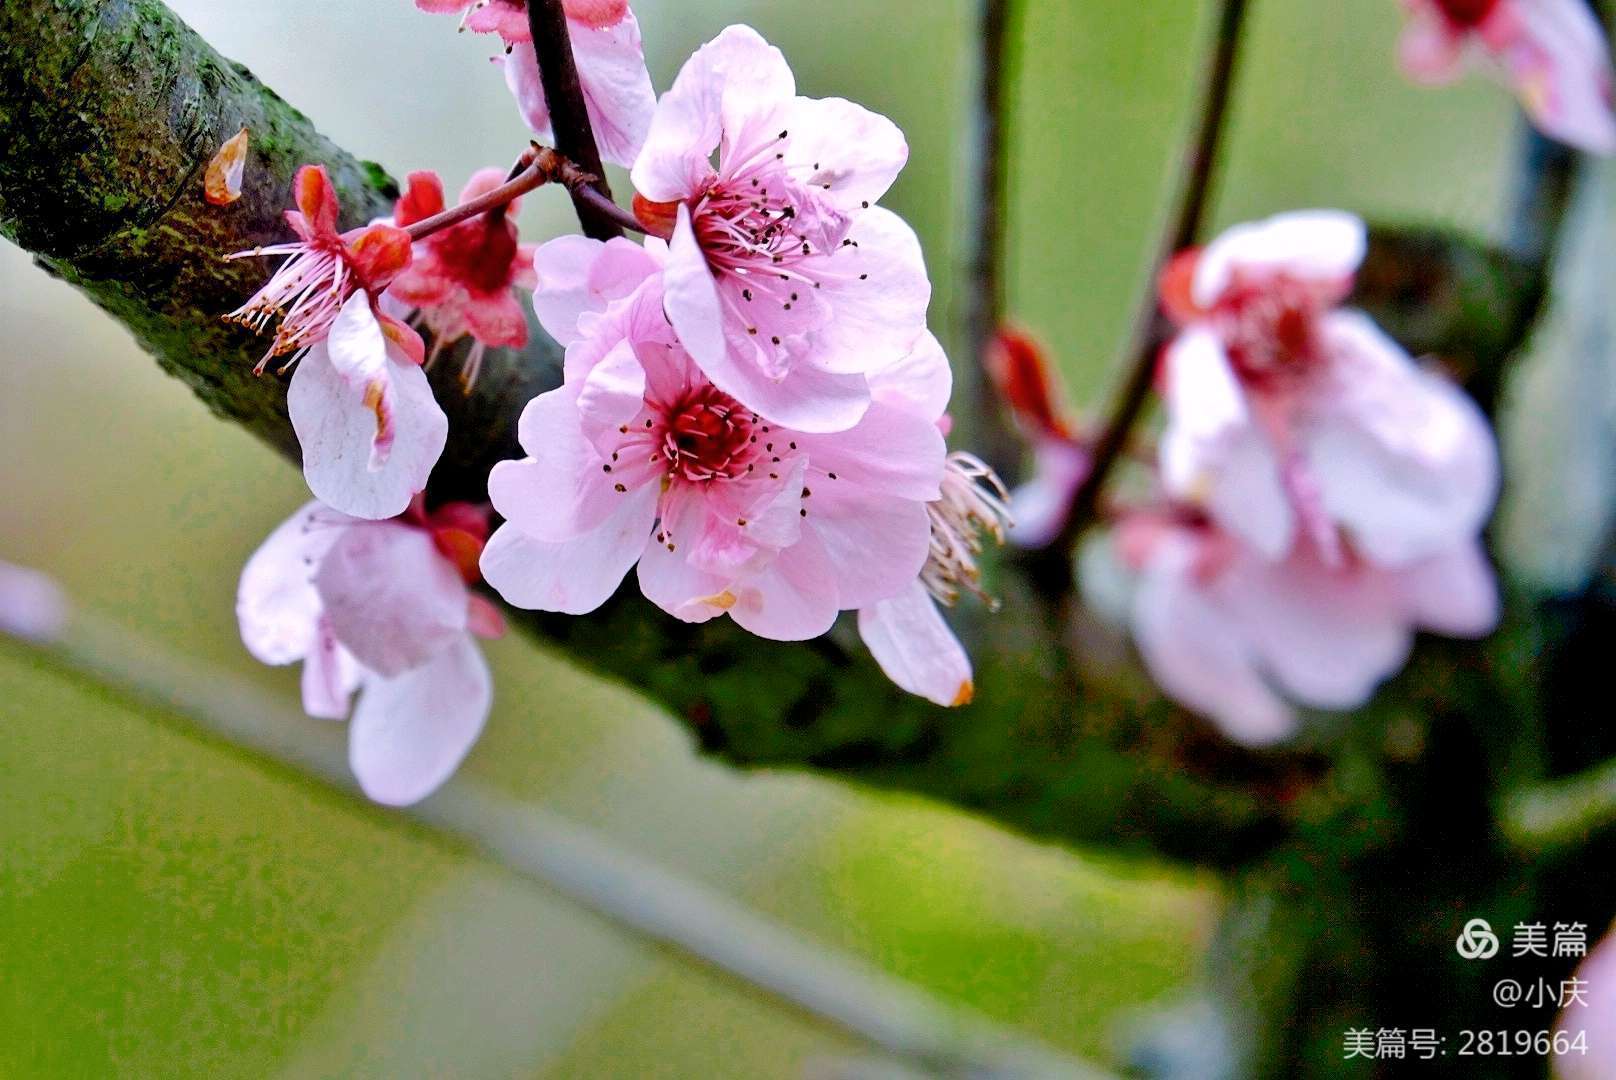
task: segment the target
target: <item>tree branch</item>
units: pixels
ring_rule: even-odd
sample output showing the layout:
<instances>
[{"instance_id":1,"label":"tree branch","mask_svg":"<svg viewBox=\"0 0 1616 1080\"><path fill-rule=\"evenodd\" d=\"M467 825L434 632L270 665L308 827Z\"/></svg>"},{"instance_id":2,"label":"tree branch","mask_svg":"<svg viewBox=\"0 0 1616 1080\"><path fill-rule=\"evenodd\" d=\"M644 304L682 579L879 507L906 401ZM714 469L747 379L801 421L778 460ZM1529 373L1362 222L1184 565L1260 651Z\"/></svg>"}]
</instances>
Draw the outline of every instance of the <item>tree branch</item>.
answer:
<instances>
[{"instance_id":1,"label":"tree branch","mask_svg":"<svg viewBox=\"0 0 1616 1080\"><path fill-rule=\"evenodd\" d=\"M549 108L557 151L599 179L592 187L610 202L611 194L585 102L573 53L567 21L561 0L527 0L528 19L546 103ZM622 235L622 227L590 200L575 192L572 199L584 234L598 240L608 240Z\"/></svg>"},{"instance_id":2,"label":"tree branch","mask_svg":"<svg viewBox=\"0 0 1616 1080\"><path fill-rule=\"evenodd\" d=\"M1092 449L1092 468L1075 493L1062 529L1049 546L1049 561L1065 564L1080 532L1091 522L1110 472L1127 447L1132 429L1145 409L1151 389L1160 336L1155 288L1158 275L1175 253L1195 243L1206 212L1217 154L1235 76L1247 0L1221 0L1194 126L1180 162L1173 213L1149 265L1144 294L1138 305L1128 339L1126 376L1104 426Z\"/></svg>"},{"instance_id":3,"label":"tree branch","mask_svg":"<svg viewBox=\"0 0 1616 1080\"><path fill-rule=\"evenodd\" d=\"M661 614L628 584L602 610L588 617L523 616L544 643L600 674L635 686L686 724L705 749L737 764L803 767L851 780L928 794L1041 836L1153 849L1201 863L1242 862L1284 836L1287 794L1314 782L1328 762L1307 753L1252 753L1228 746L1129 676L1114 685L1072 671L1062 629L1029 617L1035 594L1025 576L1002 574L1007 614L986 620L977 653L977 703L961 710L941 710L893 689L844 624L828 638L802 645L760 641L723 619L692 627ZM283 239L292 173L306 161L327 165L351 225L388 211L397 191L382 169L348 156L241 67L222 59L157 0L8 0L0 9L0 230L124 324L167 371L186 381L213 411L244 425L290 460L298 459L281 380L250 375L263 343L219 318L257 288L267 270L219 256ZM1499 340L1498 313L1516 297L1514 262L1449 236L1378 233L1377 250L1395 249L1398 258L1377 277L1374 253L1364 287L1390 290L1373 314L1413 349L1464 347L1479 364L1495 364L1513 343ZM447 364L435 387L452 423L449 446L433 477L431 497L481 499L492 462L522 453L514 441L515 421L526 401L559 382L558 349L536 329L527 355L491 350L473 394L462 394ZM201 169L221 143L245 123L253 136L242 198L229 208L204 201ZM1116 649L1096 630L1084 643L1092 650Z\"/></svg>"}]
</instances>

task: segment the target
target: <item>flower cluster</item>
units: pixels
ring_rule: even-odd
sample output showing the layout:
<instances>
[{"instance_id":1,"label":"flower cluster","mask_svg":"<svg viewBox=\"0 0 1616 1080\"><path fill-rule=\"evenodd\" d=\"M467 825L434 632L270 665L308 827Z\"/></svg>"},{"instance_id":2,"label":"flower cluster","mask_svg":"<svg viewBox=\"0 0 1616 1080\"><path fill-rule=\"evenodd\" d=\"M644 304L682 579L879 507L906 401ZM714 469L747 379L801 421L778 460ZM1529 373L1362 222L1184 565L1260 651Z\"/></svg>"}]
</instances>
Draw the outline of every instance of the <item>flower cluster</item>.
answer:
<instances>
[{"instance_id":1,"label":"flower cluster","mask_svg":"<svg viewBox=\"0 0 1616 1080\"><path fill-rule=\"evenodd\" d=\"M293 368L287 402L314 502L271 536L243 574L239 617L249 649L270 664L303 660L305 708L315 716L344 716L354 692L353 766L364 788L381 801L405 802L428 793L464 756L488 712L490 683L472 636L498 631L497 613L474 589L484 580L513 606L579 615L601 606L632 571L644 597L679 621L730 619L750 633L787 642L817 637L850 611L872 655L899 687L943 705L963 705L975 692L970 662L941 612L967 593L985 600L981 557L988 542L1065 543L1077 529L1074 505L1098 505L1099 457L1140 447L1096 447L1060 412L1058 387L1029 338L1005 332L986 359L1035 454L1038 475L1011 498L979 459L947 448L950 365L927 323L932 287L916 233L880 203L909 158L904 135L891 120L844 99L803 97L782 54L748 26L730 26L692 55L661 99L652 92L637 19L625 0L414 0L504 44L499 62L528 126L548 140L556 119L544 85L568 98L570 133L591 125L603 158L630 168L633 212L615 206L580 166L535 143L510 172L477 171L451 208L436 174L414 172L391 217L342 232L335 185L318 165L297 173L290 242L236 254L286 257L259 292L230 317L258 331L278 323L271 353ZM1362 314L1342 307L1365 249L1364 225L1346 213L1311 212L1238 227L1167 268L1161 304L1178 329L1162 357L1160 387L1168 408L1154 499L1111 515L1118 549L1139 576L1132 617L1141 653L1165 690L1249 742L1277 740L1294 727L1294 705L1352 708L1402 664L1415 629L1478 636L1497 620L1495 585L1478 540L1498 489L1496 450L1486 420L1456 387L1416 363ZM1604 39L1579 0L1410 0L1404 59L1420 78L1446 77L1472 42L1497 59L1544 131L1591 150L1616 150ZM452 344L470 338L459 376L468 392L489 350L527 344L529 291L539 323L566 351L561 384L525 404L517 432L525 456L491 470L488 506L428 505L423 495L450 426L424 371ZM644 241L566 236L524 245L515 226L518 195L555 180ZM209 167L208 195L223 208L242 190L245 131ZM540 71L570 49L577 75Z\"/></svg>"},{"instance_id":2,"label":"flower cluster","mask_svg":"<svg viewBox=\"0 0 1616 1080\"><path fill-rule=\"evenodd\" d=\"M527 405L518 431L528 458L496 466L488 488L505 521L483 556L488 582L516 606L582 614L602 604L632 568L644 595L672 616L694 623L726 615L752 633L779 640L804 640L825 633L841 611L854 609L877 658L900 685L947 705L970 700L970 668L930 599L954 600L960 582L974 586L981 533L999 528L999 511L969 462L948 458L941 429L952 382L946 357L925 326L929 285L915 235L897 216L874 205L905 164L906 144L892 123L846 101L801 98L783 56L747 27L731 27L695 54L657 106L633 172L642 218L667 226L642 245L565 237L538 250L535 305L545 329L566 348L564 384Z\"/></svg>"},{"instance_id":3,"label":"flower cluster","mask_svg":"<svg viewBox=\"0 0 1616 1080\"><path fill-rule=\"evenodd\" d=\"M292 242L237 254L287 256L265 286L233 318L257 330L280 321L271 354L289 357L288 407L315 502L284 524L248 563L238 610L246 644L265 663L304 662L304 706L312 716L346 716L354 692L353 768L365 790L382 802L410 802L435 788L466 753L489 709L489 679L471 636L498 629L496 611L473 590L483 579L514 606L580 614L600 606L633 568L643 595L676 618L695 623L725 615L756 635L791 642L824 634L842 611L854 612L873 656L902 688L947 706L973 697L971 663L939 611L967 592L984 597L979 556L1008 529L1006 496L984 464L945 446L952 373L926 322L931 287L916 234L878 202L906 163L907 143L891 121L844 100L800 97L784 57L748 27L732 26L694 54L660 102L651 93L635 17L623 1L569 0L563 5L583 96L604 158L631 166L642 243L564 236L534 249L517 235L517 195L550 179L588 184L590 178L537 144L508 176L489 168L474 174L452 209L436 174L413 173L390 218L341 233L336 189L322 167L297 174ZM489 537L490 508L451 504L428 510L423 494L449 428L424 371L454 341L470 338L460 378L468 391L489 348L521 348L528 340L526 290L542 326L566 351L563 384L527 403L517 431L528 458L497 465L488 492L504 523ZM547 136L550 122L525 0L416 0L423 10L461 13L463 28L503 37L507 77L534 132Z\"/></svg>"},{"instance_id":4,"label":"flower cluster","mask_svg":"<svg viewBox=\"0 0 1616 1080\"><path fill-rule=\"evenodd\" d=\"M1405 661L1416 628L1462 637L1482 636L1497 622L1497 593L1478 539L1499 487L1497 453L1490 429L1477 407L1443 376L1423 369L1360 312L1342 307L1365 251L1365 227L1349 214L1319 211L1286 214L1229 230L1205 248L1179 256L1162 276L1162 305L1180 329L1163 352L1160 382L1168 413L1158 455L1163 502L1125 512L1117 526L1117 551L1140 575L1132 622L1142 656L1165 691L1218 722L1231 736L1253 744L1278 740L1294 729L1292 702L1325 709L1356 708Z\"/></svg>"}]
</instances>

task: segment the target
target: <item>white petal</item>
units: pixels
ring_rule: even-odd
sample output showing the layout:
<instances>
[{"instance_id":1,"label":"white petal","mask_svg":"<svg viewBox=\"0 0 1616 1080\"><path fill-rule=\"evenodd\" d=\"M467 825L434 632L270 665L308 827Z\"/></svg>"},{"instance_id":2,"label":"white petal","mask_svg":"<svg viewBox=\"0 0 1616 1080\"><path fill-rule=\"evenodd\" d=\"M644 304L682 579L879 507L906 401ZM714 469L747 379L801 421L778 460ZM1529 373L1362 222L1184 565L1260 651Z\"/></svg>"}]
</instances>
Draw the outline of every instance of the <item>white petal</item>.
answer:
<instances>
[{"instance_id":1,"label":"white petal","mask_svg":"<svg viewBox=\"0 0 1616 1080\"><path fill-rule=\"evenodd\" d=\"M420 367L390 361L386 363L393 434L391 451L379 468L371 468L379 421L361 393L344 380L317 347L299 362L288 390L288 409L302 448L304 474L312 492L328 506L356 517L382 519L402 514L415 494L423 489L446 443L448 423Z\"/></svg>"},{"instance_id":2,"label":"white petal","mask_svg":"<svg viewBox=\"0 0 1616 1080\"><path fill-rule=\"evenodd\" d=\"M1340 284L1343 293L1364 256L1368 237L1363 221L1352 214L1330 209L1283 213L1258 222L1238 225L1226 230L1208 246L1196 264L1192 289L1194 301L1203 308L1211 308L1228 286L1234 271L1285 272L1303 279Z\"/></svg>"},{"instance_id":3,"label":"white petal","mask_svg":"<svg viewBox=\"0 0 1616 1080\"><path fill-rule=\"evenodd\" d=\"M351 724L349 748L350 767L369 798L388 805L409 805L429 795L453 773L479 736L491 706L491 678L481 651L470 635L463 635L425 665L394 678L367 677Z\"/></svg>"},{"instance_id":4,"label":"white petal","mask_svg":"<svg viewBox=\"0 0 1616 1080\"><path fill-rule=\"evenodd\" d=\"M1271 691L1259 673L1253 648L1244 627L1192 578L1190 564L1194 555L1186 544L1168 542L1146 568L1135 596L1133 627L1138 648L1153 678L1169 696L1212 719L1234 740L1251 745L1268 745L1284 739L1295 731L1296 719L1289 706Z\"/></svg>"},{"instance_id":5,"label":"white petal","mask_svg":"<svg viewBox=\"0 0 1616 1080\"><path fill-rule=\"evenodd\" d=\"M384 373L387 362L387 344L380 325L371 308L368 295L362 288L347 299L331 325L325 344L331 366L353 387L362 389L373 379Z\"/></svg>"},{"instance_id":6,"label":"white petal","mask_svg":"<svg viewBox=\"0 0 1616 1080\"><path fill-rule=\"evenodd\" d=\"M970 660L924 587L917 580L895 597L859 611L858 624L860 635L883 671L900 688L946 707L969 703L974 692Z\"/></svg>"},{"instance_id":7,"label":"white petal","mask_svg":"<svg viewBox=\"0 0 1616 1080\"><path fill-rule=\"evenodd\" d=\"M1279 465L1267 437L1254 422L1220 341L1208 329L1192 328L1180 334L1170 346L1166 357L1168 423L1161 440L1160 455L1164 485L1177 497L1202 504L1223 527L1245 539L1270 559L1281 558L1289 549L1295 537L1295 517L1283 486Z\"/></svg>"},{"instance_id":8,"label":"white petal","mask_svg":"<svg viewBox=\"0 0 1616 1080\"><path fill-rule=\"evenodd\" d=\"M1323 324L1335 367L1328 387L1316 394L1312 422L1299 432L1310 469L1318 483L1326 511L1348 529L1363 555L1383 565L1398 565L1452 548L1477 535L1492 510L1499 483L1497 448L1484 415L1464 393L1444 378L1419 370L1401 349L1359 312L1337 312Z\"/></svg>"},{"instance_id":9,"label":"white petal","mask_svg":"<svg viewBox=\"0 0 1616 1080\"><path fill-rule=\"evenodd\" d=\"M1493 571L1480 544L1472 542L1460 545L1452 550L1420 561L1396 572L1396 577L1412 618L1423 628L1452 637L1479 638L1489 633L1496 627L1500 614L1500 601Z\"/></svg>"},{"instance_id":10,"label":"white petal","mask_svg":"<svg viewBox=\"0 0 1616 1080\"><path fill-rule=\"evenodd\" d=\"M305 712L312 718L338 720L347 718L352 693L358 688L363 671L354 658L337 640L327 620L320 618L314 638L305 658L301 676L301 693Z\"/></svg>"},{"instance_id":11,"label":"white petal","mask_svg":"<svg viewBox=\"0 0 1616 1080\"><path fill-rule=\"evenodd\" d=\"M1042 439L1035 445L1035 461L1032 479L1013 490L1010 505L1012 524L1009 533L1010 542L1025 548L1038 549L1050 544L1064 524L1075 493L1091 468L1091 456L1081 445L1058 439Z\"/></svg>"},{"instance_id":12,"label":"white petal","mask_svg":"<svg viewBox=\"0 0 1616 1080\"><path fill-rule=\"evenodd\" d=\"M365 667L386 677L422 665L466 631L469 593L455 566L438 551L428 531L393 521L349 527L327 551L314 581L324 606L325 615L338 641Z\"/></svg>"},{"instance_id":13,"label":"white petal","mask_svg":"<svg viewBox=\"0 0 1616 1080\"><path fill-rule=\"evenodd\" d=\"M275 529L245 564L238 588L236 610L243 642L254 657L265 664L280 665L303 659L313 646L323 606L312 579L327 551L354 520L311 501Z\"/></svg>"},{"instance_id":14,"label":"white petal","mask_svg":"<svg viewBox=\"0 0 1616 1080\"><path fill-rule=\"evenodd\" d=\"M1280 565L1245 557L1219 579L1219 602L1239 621L1260 655L1262 666L1296 699L1318 708L1340 710L1356 709L1367 702L1379 683L1402 667L1412 643L1412 624L1389 579L1373 570L1328 569L1305 547Z\"/></svg>"},{"instance_id":15,"label":"white petal","mask_svg":"<svg viewBox=\"0 0 1616 1080\"><path fill-rule=\"evenodd\" d=\"M1511 12L1521 25L1519 38L1505 46L1503 60L1525 108L1545 134L1592 153L1603 155L1616 154L1616 117L1612 110L1612 78L1608 44L1599 22L1583 0L1533 0L1512 5Z\"/></svg>"},{"instance_id":16,"label":"white petal","mask_svg":"<svg viewBox=\"0 0 1616 1080\"><path fill-rule=\"evenodd\" d=\"M45 643L58 639L68 622L68 603L64 592L54 579L39 571L0 560L0 633L35 642Z\"/></svg>"}]
</instances>

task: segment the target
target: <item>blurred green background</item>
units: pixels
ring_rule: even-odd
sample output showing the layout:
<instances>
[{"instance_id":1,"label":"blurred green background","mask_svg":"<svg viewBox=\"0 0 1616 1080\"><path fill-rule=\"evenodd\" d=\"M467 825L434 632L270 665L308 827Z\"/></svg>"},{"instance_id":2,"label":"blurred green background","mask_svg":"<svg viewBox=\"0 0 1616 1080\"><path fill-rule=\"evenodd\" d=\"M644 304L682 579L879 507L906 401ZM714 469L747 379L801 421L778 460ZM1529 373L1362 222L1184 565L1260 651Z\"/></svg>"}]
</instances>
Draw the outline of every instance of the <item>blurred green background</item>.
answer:
<instances>
[{"instance_id":1,"label":"blurred green background","mask_svg":"<svg viewBox=\"0 0 1616 1080\"><path fill-rule=\"evenodd\" d=\"M166 717L16 645L0 641L0 1076L784 1077L857 1050L851 1043L642 945L546 891L242 753L180 735ZM1217 882L1173 868L1035 845L948 810L793 775L743 775L699 760L678 728L625 689L599 684L516 638L490 647L498 687L493 717L463 774L517 802L543 805L822 940L1063 1047L1115 1063L1128 1017L1188 985L1219 910ZM232 608L237 573L256 544L306 497L297 473L233 427L217 422L86 301L0 244L0 557L54 573L81 607L212 669L247 678L283 705L296 705L296 672L258 668L239 647ZM1205 13L1185 0L1025 0L1011 131L1010 289L1015 317L1049 343L1079 401L1101 395L1142 274L1199 57ZM1485 232L1497 218L1514 114L1506 96L1478 79L1438 94L1404 86L1392 62L1399 13L1393 0L1258 0L1215 211L1218 223L1297 206L1335 204L1379 218L1437 220ZM526 139L489 57L495 47L399 0L172 0L171 5L225 54L244 62L348 149L402 172L435 167L453 190L477 166L506 163ZM636 0L656 84L665 89L685 54L730 21L749 21L788 53L803 93L847 95L895 118L910 138L912 161L889 201L920 229L937 284L936 326L955 325L969 162L975 4L964 0L792 3L781 0ZM569 227L565 200L540 193L523 212L528 237L545 238ZM308 737L341 745L342 728L306 720Z\"/></svg>"}]
</instances>

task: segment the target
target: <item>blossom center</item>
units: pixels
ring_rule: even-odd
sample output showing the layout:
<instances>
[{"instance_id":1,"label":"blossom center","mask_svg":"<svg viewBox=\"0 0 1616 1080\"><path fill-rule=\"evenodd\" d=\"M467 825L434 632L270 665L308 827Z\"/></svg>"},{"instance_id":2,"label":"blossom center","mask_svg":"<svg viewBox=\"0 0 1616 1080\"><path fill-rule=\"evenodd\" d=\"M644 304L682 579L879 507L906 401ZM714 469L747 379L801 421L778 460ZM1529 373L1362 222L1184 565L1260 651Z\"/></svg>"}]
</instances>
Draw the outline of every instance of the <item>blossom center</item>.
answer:
<instances>
[{"instance_id":1,"label":"blossom center","mask_svg":"<svg viewBox=\"0 0 1616 1080\"><path fill-rule=\"evenodd\" d=\"M1461 27L1474 28L1486 21L1498 4L1500 0L1436 0L1438 6L1449 21Z\"/></svg>"},{"instance_id":2,"label":"blossom center","mask_svg":"<svg viewBox=\"0 0 1616 1080\"><path fill-rule=\"evenodd\" d=\"M669 474L697 483L738 478L748 472L753 459L759 455L757 433L763 426L758 416L710 384L688 391L666 414L661 434L661 453L667 459Z\"/></svg>"},{"instance_id":3,"label":"blossom center","mask_svg":"<svg viewBox=\"0 0 1616 1080\"><path fill-rule=\"evenodd\" d=\"M1300 375L1311 369L1320 353L1318 325L1320 315L1333 299L1318 285L1283 274L1258 281L1238 281L1219 302L1214 312L1235 368L1246 379L1259 382Z\"/></svg>"},{"instance_id":4,"label":"blossom center","mask_svg":"<svg viewBox=\"0 0 1616 1080\"><path fill-rule=\"evenodd\" d=\"M514 227L507 221L480 217L455 226L432 238L430 242L446 274L473 294L486 295L498 294L511 287L513 264L517 257L518 241Z\"/></svg>"}]
</instances>

